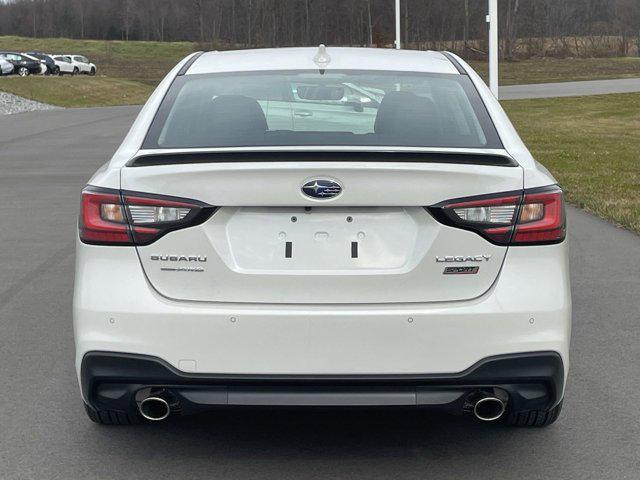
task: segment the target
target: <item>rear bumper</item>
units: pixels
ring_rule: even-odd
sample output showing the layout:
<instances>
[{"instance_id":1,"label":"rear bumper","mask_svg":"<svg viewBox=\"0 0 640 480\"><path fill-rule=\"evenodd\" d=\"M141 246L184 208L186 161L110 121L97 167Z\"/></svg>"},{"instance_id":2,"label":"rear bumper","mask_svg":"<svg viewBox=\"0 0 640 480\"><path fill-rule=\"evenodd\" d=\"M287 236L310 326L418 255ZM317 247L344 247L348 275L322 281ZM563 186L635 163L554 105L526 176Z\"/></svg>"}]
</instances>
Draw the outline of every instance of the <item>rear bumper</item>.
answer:
<instances>
[{"instance_id":1,"label":"rear bumper","mask_svg":"<svg viewBox=\"0 0 640 480\"><path fill-rule=\"evenodd\" d=\"M134 248L78 245L74 309L74 329L76 345L76 365L79 376L84 355L90 352L121 352L160 358L173 368L186 374L310 375L414 375L462 372L486 358L517 353L552 351L559 354L564 364L565 378L568 367L571 326L571 302L565 243L551 246L510 248L501 274L495 285L483 296L469 301L423 304L332 305L239 304L173 301L160 296L146 281Z\"/></svg>"},{"instance_id":2,"label":"rear bumper","mask_svg":"<svg viewBox=\"0 0 640 480\"><path fill-rule=\"evenodd\" d=\"M81 385L84 399L92 408L125 411L131 411L136 406L136 393L147 388L160 389L171 398L175 411L184 414L194 413L217 406L238 405L283 406L413 406L440 407L455 413L463 413L466 398L475 391L497 388L508 393L510 410L517 411L552 408L561 400L565 372L561 357L555 352L541 352L498 356L484 359L463 372L452 374L420 375L227 375L189 374L179 371L160 359L148 356L102 352L89 352L83 358L81 368Z\"/></svg>"}]
</instances>

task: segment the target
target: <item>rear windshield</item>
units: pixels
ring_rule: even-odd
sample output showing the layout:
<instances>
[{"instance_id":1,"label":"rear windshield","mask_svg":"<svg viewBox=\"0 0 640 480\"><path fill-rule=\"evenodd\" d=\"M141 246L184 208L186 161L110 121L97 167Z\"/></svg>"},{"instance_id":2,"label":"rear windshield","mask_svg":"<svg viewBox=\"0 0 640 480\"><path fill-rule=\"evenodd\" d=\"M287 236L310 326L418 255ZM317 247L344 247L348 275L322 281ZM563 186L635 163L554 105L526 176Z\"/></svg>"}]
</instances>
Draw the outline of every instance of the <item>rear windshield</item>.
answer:
<instances>
[{"instance_id":1,"label":"rear windshield","mask_svg":"<svg viewBox=\"0 0 640 480\"><path fill-rule=\"evenodd\" d=\"M244 72L225 74L186 75L177 77L162 103L143 146L155 149L180 148L286 146L375 146L481 148L501 148L500 140L483 103L471 80L465 75L431 74L403 72L355 71L315 71L259 72Z\"/></svg>"}]
</instances>

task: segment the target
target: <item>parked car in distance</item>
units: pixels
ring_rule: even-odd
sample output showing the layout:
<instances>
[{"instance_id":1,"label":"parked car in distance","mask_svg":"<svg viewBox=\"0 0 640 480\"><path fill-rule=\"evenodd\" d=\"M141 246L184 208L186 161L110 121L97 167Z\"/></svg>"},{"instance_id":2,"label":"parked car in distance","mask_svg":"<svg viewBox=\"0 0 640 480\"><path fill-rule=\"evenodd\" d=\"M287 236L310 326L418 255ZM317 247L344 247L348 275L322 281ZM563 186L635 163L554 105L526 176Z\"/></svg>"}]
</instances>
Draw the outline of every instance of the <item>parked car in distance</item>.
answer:
<instances>
[{"instance_id":1,"label":"parked car in distance","mask_svg":"<svg viewBox=\"0 0 640 480\"><path fill-rule=\"evenodd\" d=\"M13 64L15 73L21 76L27 76L31 74L40 74L42 71L42 65L39 60L33 58L23 54L12 52L0 52L0 55L8 61Z\"/></svg>"},{"instance_id":2,"label":"parked car in distance","mask_svg":"<svg viewBox=\"0 0 640 480\"><path fill-rule=\"evenodd\" d=\"M3 57L0 57L0 75L10 75L14 70L14 65Z\"/></svg>"},{"instance_id":3,"label":"parked car in distance","mask_svg":"<svg viewBox=\"0 0 640 480\"><path fill-rule=\"evenodd\" d=\"M78 68L78 72L83 74L87 74L92 76L96 74L97 70L95 64L91 63L87 58L81 55L65 55L71 58L73 65Z\"/></svg>"},{"instance_id":4,"label":"parked car in distance","mask_svg":"<svg viewBox=\"0 0 640 480\"><path fill-rule=\"evenodd\" d=\"M70 57L62 55L51 55L52 58L59 70L59 75L69 74L74 75L79 73L79 68L74 65Z\"/></svg>"},{"instance_id":5,"label":"parked car in distance","mask_svg":"<svg viewBox=\"0 0 640 480\"><path fill-rule=\"evenodd\" d=\"M51 56L40 52L26 52L26 55L30 55L29 56L39 60L46 68L46 72L43 73L46 75L59 75L60 70L56 63Z\"/></svg>"},{"instance_id":6,"label":"parked car in distance","mask_svg":"<svg viewBox=\"0 0 640 480\"><path fill-rule=\"evenodd\" d=\"M31 60L36 61L40 64L40 69L39 74L42 75L47 75L48 73L47 65L38 58L26 53L22 53L20 54Z\"/></svg>"}]
</instances>

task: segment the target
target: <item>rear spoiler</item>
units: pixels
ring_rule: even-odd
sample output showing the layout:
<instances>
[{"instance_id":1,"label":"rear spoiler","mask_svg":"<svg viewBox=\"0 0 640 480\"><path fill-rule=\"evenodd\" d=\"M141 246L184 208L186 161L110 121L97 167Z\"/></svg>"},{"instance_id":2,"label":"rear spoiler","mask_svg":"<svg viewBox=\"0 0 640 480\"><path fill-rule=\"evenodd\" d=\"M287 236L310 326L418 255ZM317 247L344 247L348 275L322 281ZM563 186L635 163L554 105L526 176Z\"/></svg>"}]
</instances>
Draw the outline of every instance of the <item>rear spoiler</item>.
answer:
<instances>
[{"instance_id":1,"label":"rear spoiler","mask_svg":"<svg viewBox=\"0 0 640 480\"><path fill-rule=\"evenodd\" d=\"M266 162L351 162L428 163L462 164L513 167L519 166L517 162L509 156L491 153L431 152L367 152L361 151L351 152L275 151L227 152L167 153L141 155L129 161L126 165L130 167L139 167L167 165L207 163Z\"/></svg>"}]
</instances>

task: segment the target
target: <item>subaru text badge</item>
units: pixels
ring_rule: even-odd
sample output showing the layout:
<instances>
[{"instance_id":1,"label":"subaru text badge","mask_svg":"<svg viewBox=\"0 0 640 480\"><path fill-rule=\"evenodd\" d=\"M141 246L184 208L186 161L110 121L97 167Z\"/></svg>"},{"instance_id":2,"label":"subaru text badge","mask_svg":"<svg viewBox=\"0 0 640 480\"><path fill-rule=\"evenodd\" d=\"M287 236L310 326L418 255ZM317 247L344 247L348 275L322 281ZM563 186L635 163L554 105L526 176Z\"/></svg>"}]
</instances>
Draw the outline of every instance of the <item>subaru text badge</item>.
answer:
<instances>
[{"instance_id":1,"label":"subaru text badge","mask_svg":"<svg viewBox=\"0 0 640 480\"><path fill-rule=\"evenodd\" d=\"M314 179L305 183L302 187L302 191L305 196L316 199L331 199L341 194L342 188L338 182L326 179Z\"/></svg>"}]
</instances>

